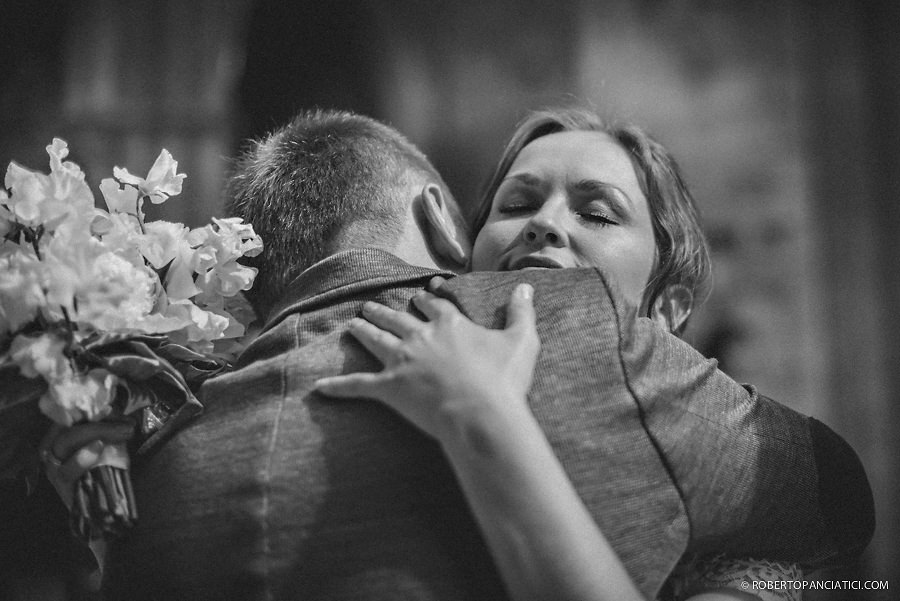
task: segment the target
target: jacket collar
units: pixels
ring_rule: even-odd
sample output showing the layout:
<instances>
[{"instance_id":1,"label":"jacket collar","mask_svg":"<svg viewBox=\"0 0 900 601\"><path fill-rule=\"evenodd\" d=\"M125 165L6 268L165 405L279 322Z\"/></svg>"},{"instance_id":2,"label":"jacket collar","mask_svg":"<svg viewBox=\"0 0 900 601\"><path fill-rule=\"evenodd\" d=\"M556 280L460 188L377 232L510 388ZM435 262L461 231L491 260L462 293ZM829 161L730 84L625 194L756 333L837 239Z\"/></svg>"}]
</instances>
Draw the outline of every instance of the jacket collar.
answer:
<instances>
[{"instance_id":1,"label":"jacket collar","mask_svg":"<svg viewBox=\"0 0 900 601\"><path fill-rule=\"evenodd\" d=\"M453 272L414 266L383 250L370 248L343 250L312 265L296 277L288 286L281 300L270 314L262 331L269 330L291 313L306 312L318 306L331 304L335 301L389 284L393 286L417 280L427 280L438 275L447 278L456 277Z\"/></svg>"}]
</instances>

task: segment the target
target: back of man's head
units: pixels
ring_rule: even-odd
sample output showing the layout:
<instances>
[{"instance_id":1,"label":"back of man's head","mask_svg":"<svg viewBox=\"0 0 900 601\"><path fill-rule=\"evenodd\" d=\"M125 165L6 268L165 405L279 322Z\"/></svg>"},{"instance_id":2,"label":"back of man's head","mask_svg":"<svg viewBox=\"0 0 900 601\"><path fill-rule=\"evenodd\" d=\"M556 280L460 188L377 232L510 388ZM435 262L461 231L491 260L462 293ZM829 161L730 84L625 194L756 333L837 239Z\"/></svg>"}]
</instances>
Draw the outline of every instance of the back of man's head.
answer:
<instances>
[{"instance_id":1,"label":"back of man's head","mask_svg":"<svg viewBox=\"0 0 900 601\"><path fill-rule=\"evenodd\" d=\"M315 110L302 113L263 139L252 142L239 159L228 189L229 213L251 223L264 242L264 252L246 263L259 269L254 286L247 296L261 317L265 317L293 278L312 264L346 247L376 247L390 250L403 233L411 201L410 189L429 180L445 187L439 175L423 154L397 131L368 117L342 111Z\"/></svg>"}]
</instances>

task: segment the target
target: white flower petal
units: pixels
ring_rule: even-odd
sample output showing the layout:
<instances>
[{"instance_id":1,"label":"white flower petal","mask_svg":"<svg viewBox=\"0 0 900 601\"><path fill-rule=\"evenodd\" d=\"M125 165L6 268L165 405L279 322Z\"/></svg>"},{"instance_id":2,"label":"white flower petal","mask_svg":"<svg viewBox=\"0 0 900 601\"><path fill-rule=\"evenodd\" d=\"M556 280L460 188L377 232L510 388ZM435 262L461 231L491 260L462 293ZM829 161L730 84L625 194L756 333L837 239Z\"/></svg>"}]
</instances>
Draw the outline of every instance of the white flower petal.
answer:
<instances>
[{"instance_id":1,"label":"white flower petal","mask_svg":"<svg viewBox=\"0 0 900 601\"><path fill-rule=\"evenodd\" d=\"M106 202L108 209L111 213L125 213L133 215L137 215L139 207L138 204L138 189L131 187L121 188L115 179L111 178L106 178L101 181L100 188Z\"/></svg>"}]
</instances>

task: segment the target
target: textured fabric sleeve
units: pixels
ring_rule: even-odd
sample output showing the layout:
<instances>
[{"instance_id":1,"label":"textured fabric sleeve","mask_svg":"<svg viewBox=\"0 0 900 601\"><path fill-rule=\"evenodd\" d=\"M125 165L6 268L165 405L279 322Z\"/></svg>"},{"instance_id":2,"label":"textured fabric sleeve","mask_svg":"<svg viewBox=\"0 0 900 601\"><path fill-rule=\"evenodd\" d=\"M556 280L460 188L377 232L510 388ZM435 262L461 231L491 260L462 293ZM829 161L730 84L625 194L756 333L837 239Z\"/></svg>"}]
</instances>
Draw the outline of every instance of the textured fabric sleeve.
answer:
<instances>
[{"instance_id":1,"label":"textured fabric sleeve","mask_svg":"<svg viewBox=\"0 0 900 601\"><path fill-rule=\"evenodd\" d=\"M832 431L734 381L689 345L635 313L596 270L545 270L498 274L473 274L459 279L478 277L474 291L457 286L455 300L463 299L475 321L494 327L503 327L504 304L514 281L527 280L535 285L539 321L555 312L569 343L543 349L536 376L543 365L547 373L537 379L548 383L542 404L532 410L545 409L542 425L547 432L557 431L568 440L575 440L573 424L584 431L594 405L606 412L593 439L595 446L608 445L598 453L606 483L588 474L582 496L597 489L621 501L617 506L598 504L600 511L613 507L618 521L629 520L621 508L637 501L635 495L610 493L603 488L632 485L631 480L651 481L638 470L656 470L648 459L628 463L618 458L649 449L658 454L686 509L690 530L689 553L705 555L724 552L734 557L764 557L813 569L847 561L862 550L872 536L872 497L865 474L852 449ZM547 395L584 394L577 416L553 413L560 406L547 400ZM648 432L646 445L615 440L621 430L642 427ZM543 340L555 340L561 333L538 323ZM617 461L622 477L614 484L608 475ZM593 374L595 388L572 384ZM616 545L616 523L603 526ZM475 293L495 296L487 308ZM605 338L590 346L583 339L599 335ZM660 485L647 494L664 495L664 487ZM540 397L540 387L533 387L531 397ZM583 458L589 445L578 447ZM836 498L828 491L842 489ZM572 448L567 441L560 449Z\"/></svg>"},{"instance_id":2,"label":"textured fabric sleeve","mask_svg":"<svg viewBox=\"0 0 900 601\"><path fill-rule=\"evenodd\" d=\"M631 388L643 410L647 426L681 489L691 522L692 540L689 550L702 553L725 551L734 556L753 556L798 563L809 570L844 562L859 554L872 537L874 525L872 493L860 461L847 443L824 425L758 394L754 388L740 386L686 343L663 331L647 318L635 318L631 309L623 308L619 316L623 323L622 358Z\"/></svg>"},{"instance_id":3,"label":"textured fabric sleeve","mask_svg":"<svg viewBox=\"0 0 900 601\"><path fill-rule=\"evenodd\" d=\"M858 456L846 441L823 423L813 418L809 418L810 433L819 474L818 489L825 526L832 534L839 554L834 563L849 563L862 553L874 534L875 524L874 502L870 486L863 466Z\"/></svg>"}]
</instances>

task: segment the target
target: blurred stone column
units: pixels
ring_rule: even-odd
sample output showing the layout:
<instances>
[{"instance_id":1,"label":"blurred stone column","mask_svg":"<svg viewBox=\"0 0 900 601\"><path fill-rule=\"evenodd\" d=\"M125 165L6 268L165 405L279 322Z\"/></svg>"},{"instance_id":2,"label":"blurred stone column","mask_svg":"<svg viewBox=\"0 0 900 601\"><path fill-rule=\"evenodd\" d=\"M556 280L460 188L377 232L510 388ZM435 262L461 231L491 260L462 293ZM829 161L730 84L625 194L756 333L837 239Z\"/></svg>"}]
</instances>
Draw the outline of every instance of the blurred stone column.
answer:
<instances>
[{"instance_id":1,"label":"blurred stone column","mask_svg":"<svg viewBox=\"0 0 900 601\"><path fill-rule=\"evenodd\" d=\"M897 342L900 337L900 246L900 210L900 78L896 72L900 53L894 35L900 25L900 12L891 2L865 3L826 2L798 8L797 21L806 25L804 98L808 113L807 138L810 162L810 182L820 243L818 267L822 305L829 325L825 333L829 351L827 420L854 445L866 466L875 493L877 525L875 537L861 570L848 576L889 581L892 590L873 592L842 591L829 599L895 599L900 581L900 514L896 505L900 494L900 406L900 359Z\"/></svg>"},{"instance_id":2,"label":"blurred stone column","mask_svg":"<svg viewBox=\"0 0 900 601\"><path fill-rule=\"evenodd\" d=\"M459 0L447 3L427 3L405 0L401 11L391 0L370 0L389 51L382 88L383 118L405 133L428 154L469 215L475 213L482 184L487 180L517 122L530 110L572 101L567 92L576 86L574 69L580 0L561 0L551 5L543 0Z\"/></svg>"},{"instance_id":3,"label":"blurred stone column","mask_svg":"<svg viewBox=\"0 0 900 601\"><path fill-rule=\"evenodd\" d=\"M878 349L884 394L876 400L869 432L877 435L873 465L879 477L876 492L878 531L872 551L876 577L889 579L892 591L881 591L878 599L897 598L900 585L900 457L900 41L897 36L900 26L900 6L894 0L880 0L868 4L862 33L866 42L863 58L866 64L870 107L864 131L871 159L872 177L872 209L869 214L874 247L872 276L876 292L876 315L879 319L879 339L874 346Z\"/></svg>"},{"instance_id":4,"label":"blurred stone column","mask_svg":"<svg viewBox=\"0 0 900 601\"><path fill-rule=\"evenodd\" d=\"M188 174L182 195L164 204L160 210L148 209L149 218L163 218L196 226L221 213L220 202L227 157L233 153L234 91L242 66L243 24L250 0L227 2L196 0L191 3L161 0L92 0L72 4L64 55L65 59L62 111L74 161L81 163L93 185L111 174L113 165L126 167L133 173L145 175L162 147L168 149L179 162L179 171Z\"/></svg>"}]
</instances>

